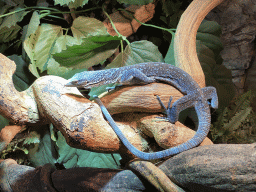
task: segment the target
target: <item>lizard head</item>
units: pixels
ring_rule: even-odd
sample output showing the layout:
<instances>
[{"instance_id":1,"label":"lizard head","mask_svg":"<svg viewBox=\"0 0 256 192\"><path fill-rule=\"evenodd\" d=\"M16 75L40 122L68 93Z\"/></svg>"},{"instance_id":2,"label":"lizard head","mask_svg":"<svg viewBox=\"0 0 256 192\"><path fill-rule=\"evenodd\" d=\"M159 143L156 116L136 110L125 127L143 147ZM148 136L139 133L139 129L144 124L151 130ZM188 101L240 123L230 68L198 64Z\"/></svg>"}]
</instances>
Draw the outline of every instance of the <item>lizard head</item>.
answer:
<instances>
[{"instance_id":1,"label":"lizard head","mask_svg":"<svg viewBox=\"0 0 256 192\"><path fill-rule=\"evenodd\" d=\"M100 71L86 71L79 73L75 74L72 78L69 79L67 84L64 86L69 87L75 87L89 89L92 87L95 87L101 85L101 75Z\"/></svg>"}]
</instances>

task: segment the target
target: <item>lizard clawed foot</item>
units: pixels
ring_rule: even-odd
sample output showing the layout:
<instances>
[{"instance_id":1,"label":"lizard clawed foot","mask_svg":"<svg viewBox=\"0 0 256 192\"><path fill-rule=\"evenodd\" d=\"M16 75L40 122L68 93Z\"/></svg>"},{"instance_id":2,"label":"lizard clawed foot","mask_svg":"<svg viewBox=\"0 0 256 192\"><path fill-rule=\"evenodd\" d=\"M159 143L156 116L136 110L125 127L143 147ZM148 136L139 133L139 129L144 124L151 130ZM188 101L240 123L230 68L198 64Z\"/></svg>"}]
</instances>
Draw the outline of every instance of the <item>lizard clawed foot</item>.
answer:
<instances>
[{"instance_id":1,"label":"lizard clawed foot","mask_svg":"<svg viewBox=\"0 0 256 192\"><path fill-rule=\"evenodd\" d=\"M109 92L115 90L116 90L121 87L123 86L121 85L117 85L110 87L106 87L106 90Z\"/></svg>"},{"instance_id":2,"label":"lizard clawed foot","mask_svg":"<svg viewBox=\"0 0 256 192\"><path fill-rule=\"evenodd\" d=\"M164 109L165 110L164 112L167 116L168 121L172 123L173 124L178 120L177 117L176 113L173 112L177 110L171 108L171 103L173 98L171 97L170 97L167 108L166 108L158 95L156 95L157 98L160 104ZM172 114L174 115L171 115Z\"/></svg>"},{"instance_id":3,"label":"lizard clawed foot","mask_svg":"<svg viewBox=\"0 0 256 192\"><path fill-rule=\"evenodd\" d=\"M115 87L106 87L107 92L109 92L115 90Z\"/></svg>"},{"instance_id":4,"label":"lizard clawed foot","mask_svg":"<svg viewBox=\"0 0 256 192\"><path fill-rule=\"evenodd\" d=\"M156 95L157 98L162 108L163 106L164 109L166 114L168 114L168 109L169 111L171 107L170 106L173 98L171 96L167 107L168 108L166 108L158 95Z\"/></svg>"}]
</instances>

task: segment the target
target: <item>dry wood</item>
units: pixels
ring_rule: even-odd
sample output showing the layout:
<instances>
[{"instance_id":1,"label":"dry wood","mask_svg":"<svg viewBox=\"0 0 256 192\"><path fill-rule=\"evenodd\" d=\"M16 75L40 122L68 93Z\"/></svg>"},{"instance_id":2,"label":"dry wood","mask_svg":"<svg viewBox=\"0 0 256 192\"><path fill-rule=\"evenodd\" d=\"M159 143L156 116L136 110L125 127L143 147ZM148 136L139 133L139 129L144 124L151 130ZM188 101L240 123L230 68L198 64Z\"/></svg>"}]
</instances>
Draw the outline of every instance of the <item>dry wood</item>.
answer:
<instances>
[{"instance_id":1,"label":"dry wood","mask_svg":"<svg viewBox=\"0 0 256 192\"><path fill-rule=\"evenodd\" d=\"M199 27L202 21L209 12L215 7L220 4L224 0L194 0L185 11L182 15L177 28L175 35L174 51L175 55L175 64L182 69L192 76L194 80L198 83L200 87L205 87L205 77L198 59L196 51L196 34Z\"/></svg>"}]
</instances>

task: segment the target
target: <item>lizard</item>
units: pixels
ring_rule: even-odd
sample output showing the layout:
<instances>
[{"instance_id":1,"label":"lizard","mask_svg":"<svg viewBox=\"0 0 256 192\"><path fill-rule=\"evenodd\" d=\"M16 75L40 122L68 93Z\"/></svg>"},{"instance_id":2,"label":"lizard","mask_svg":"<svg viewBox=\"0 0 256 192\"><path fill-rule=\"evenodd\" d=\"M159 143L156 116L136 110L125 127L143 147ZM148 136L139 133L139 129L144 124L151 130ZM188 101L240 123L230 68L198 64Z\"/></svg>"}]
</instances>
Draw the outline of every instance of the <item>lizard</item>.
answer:
<instances>
[{"instance_id":1,"label":"lizard","mask_svg":"<svg viewBox=\"0 0 256 192\"><path fill-rule=\"evenodd\" d=\"M150 62L148 63L143 63L116 68L94 71L86 71L76 74L68 80L68 83L64 86L71 87L75 87L88 89L99 86L112 83L118 83L122 85L146 84L156 82L161 82L169 84L177 88L184 96L180 98L171 105L172 97L170 98L167 109L163 104L159 96L157 98L167 114L167 119L172 123L178 122L179 113L183 110L190 107L194 107L199 120L198 128L196 133L193 138L182 144L162 151L150 153L140 151L129 142L118 127L109 113L98 97L94 96L95 100L99 105L104 115L117 135L126 147L136 156L145 160L158 159L177 154L195 147L201 143L206 137L209 131L211 122L210 109L208 104L208 100L212 100L210 102L211 107L216 109L218 106L218 99L216 89L213 87L208 87L200 88L194 79L186 72L179 68L169 64L158 62Z\"/></svg>"}]
</instances>

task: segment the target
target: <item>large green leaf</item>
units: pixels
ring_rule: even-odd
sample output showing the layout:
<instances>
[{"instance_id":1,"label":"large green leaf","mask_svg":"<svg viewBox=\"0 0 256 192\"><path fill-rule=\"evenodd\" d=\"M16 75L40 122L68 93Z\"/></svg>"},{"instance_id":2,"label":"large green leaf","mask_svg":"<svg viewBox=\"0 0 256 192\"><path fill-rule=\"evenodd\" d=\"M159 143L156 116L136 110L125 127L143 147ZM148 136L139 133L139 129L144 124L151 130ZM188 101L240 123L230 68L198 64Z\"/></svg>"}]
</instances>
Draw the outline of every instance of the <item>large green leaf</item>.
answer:
<instances>
[{"instance_id":1,"label":"large green leaf","mask_svg":"<svg viewBox=\"0 0 256 192\"><path fill-rule=\"evenodd\" d=\"M74 38L74 40L70 38L66 38L66 45L61 46L57 49L53 51L53 57L61 66L70 67L78 69L91 67L91 66L99 63L103 61L109 57L114 53L118 46L122 38L115 36L114 37L109 35L103 23L93 18L78 17L74 22L71 28ZM71 39L73 41L75 40L78 42L70 44Z\"/></svg>"},{"instance_id":2,"label":"large green leaf","mask_svg":"<svg viewBox=\"0 0 256 192\"><path fill-rule=\"evenodd\" d=\"M127 45L123 53L120 53L114 60L111 64L106 67L109 68L115 68L124 66L128 65L131 65L139 63L150 62L164 62L164 60L161 53L159 52L158 47L153 44L152 42L144 40L140 41L136 41L132 43L129 45Z\"/></svg>"},{"instance_id":3,"label":"large green leaf","mask_svg":"<svg viewBox=\"0 0 256 192\"><path fill-rule=\"evenodd\" d=\"M24 48L26 52L30 59L31 63L30 69L33 74L38 77L39 77L39 75L36 70L36 68L39 68L42 73L46 68L48 66L46 65L48 60L50 56L50 52L58 36L62 35L62 31L61 27L48 24L42 24L36 31L36 32L30 35L24 42Z\"/></svg>"},{"instance_id":4,"label":"large green leaf","mask_svg":"<svg viewBox=\"0 0 256 192\"><path fill-rule=\"evenodd\" d=\"M71 29L74 37L78 39L79 39L92 36L105 36L109 35L106 28L102 22L94 18L92 18L80 16L81 17L76 18L73 23Z\"/></svg>"},{"instance_id":5,"label":"large green leaf","mask_svg":"<svg viewBox=\"0 0 256 192\"><path fill-rule=\"evenodd\" d=\"M94 36L83 39L83 41L81 45L68 46L66 50L64 50L60 53L55 53L53 56L54 59L63 66L71 67L76 68L87 68L91 66L99 63L103 61L109 57L114 53L120 42L120 38L118 37L113 37L109 35L105 36Z\"/></svg>"},{"instance_id":6,"label":"large green leaf","mask_svg":"<svg viewBox=\"0 0 256 192\"><path fill-rule=\"evenodd\" d=\"M47 74L52 75L59 76L67 79L71 78L74 74L81 72L82 72L87 69L76 69L68 68L60 66L61 65L52 58L51 57L48 61L47 72Z\"/></svg>"},{"instance_id":7,"label":"large green leaf","mask_svg":"<svg viewBox=\"0 0 256 192\"><path fill-rule=\"evenodd\" d=\"M58 148L59 157L57 160L58 163L63 164L66 168L79 167L87 167L108 168L120 168L120 164L119 162L121 158L119 154L114 154L116 153L110 154L100 153L83 150L70 147L66 142L64 137L63 136L60 132L57 133L58 137L56 143L59 149Z\"/></svg>"}]
</instances>

